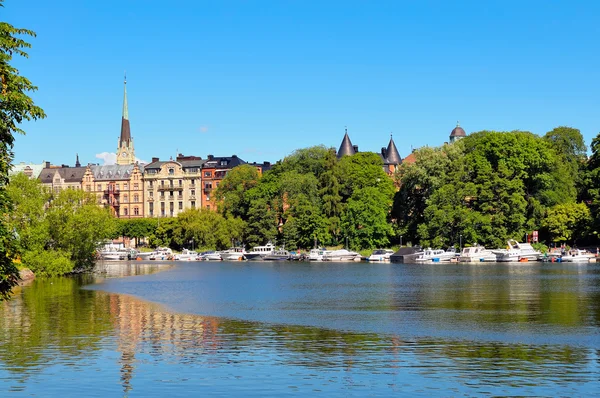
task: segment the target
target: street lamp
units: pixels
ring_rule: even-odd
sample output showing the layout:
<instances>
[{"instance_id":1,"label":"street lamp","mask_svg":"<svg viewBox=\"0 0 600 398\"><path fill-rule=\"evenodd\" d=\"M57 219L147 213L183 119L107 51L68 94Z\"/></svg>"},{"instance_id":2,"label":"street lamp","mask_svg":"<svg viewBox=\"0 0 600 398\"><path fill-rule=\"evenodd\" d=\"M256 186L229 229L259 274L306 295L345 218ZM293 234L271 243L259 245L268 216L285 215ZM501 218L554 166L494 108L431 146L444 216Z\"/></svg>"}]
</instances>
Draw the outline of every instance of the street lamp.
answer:
<instances>
[{"instance_id":1,"label":"street lamp","mask_svg":"<svg viewBox=\"0 0 600 398\"><path fill-rule=\"evenodd\" d=\"M400 247L402 247L402 235L400 235Z\"/></svg>"},{"instance_id":2,"label":"street lamp","mask_svg":"<svg viewBox=\"0 0 600 398\"><path fill-rule=\"evenodd\" d=\"M462 251L462 234L460 234L459 239L459 249L461 253Z\"/></svg>"}]
</instances>

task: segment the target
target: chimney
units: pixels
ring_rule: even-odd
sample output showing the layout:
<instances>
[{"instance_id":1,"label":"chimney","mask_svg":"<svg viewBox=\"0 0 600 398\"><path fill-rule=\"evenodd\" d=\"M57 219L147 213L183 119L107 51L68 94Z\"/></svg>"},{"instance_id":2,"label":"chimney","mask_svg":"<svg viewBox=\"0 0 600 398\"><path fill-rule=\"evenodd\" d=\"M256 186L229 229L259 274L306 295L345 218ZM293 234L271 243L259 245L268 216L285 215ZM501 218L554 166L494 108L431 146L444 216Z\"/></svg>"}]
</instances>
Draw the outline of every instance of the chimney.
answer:
<instances>
[{"instance_id":1,"label":"chimney","mask_svg":"<svg viewBox=\"0 0 600 398\"><path fill-rule=\"evenodd\" d=\"M50 163L51 162L47 161L45 163L45 168L50 168Z\"/></svg>"},{"instance_id":2,"label":"chimney","mask_svg":"<svg viewBox=\"0 0 600 398\"><path fill-rule=\"evenodd\" d=\"M211 154L208 155L208 160L213 160L214 158L215 157Z\"/></svg>"},{"instance_id":3,"label":"chimney","mask_svg":"<svg viewBox=\"0 0 600 398\"><path fill-rule=\"evenodd\" d=\"M155 163L153 162L158 162L159 160L159 158L157 157L152 157L152 162Z\"/></svg>"},{"instance_id":4,"label":"chimney","mask_svg":"<svg viewBox=\"0 0 600 398\"><path fill-rule=\"evenodd\" d=\"M357 153L359 152L358 147L358 145L353 145L354 152Z\"/></svg>"}]
</instances>

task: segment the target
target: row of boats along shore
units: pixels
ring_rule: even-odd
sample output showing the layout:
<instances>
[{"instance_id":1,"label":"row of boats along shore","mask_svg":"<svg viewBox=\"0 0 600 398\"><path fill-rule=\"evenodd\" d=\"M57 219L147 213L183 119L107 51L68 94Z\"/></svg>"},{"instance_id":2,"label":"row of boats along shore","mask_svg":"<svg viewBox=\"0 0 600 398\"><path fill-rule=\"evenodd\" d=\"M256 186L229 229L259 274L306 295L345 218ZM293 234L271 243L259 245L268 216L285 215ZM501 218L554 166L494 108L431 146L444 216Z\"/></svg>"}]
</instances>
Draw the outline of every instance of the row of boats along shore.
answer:
<instances>
[{"instance_id":1,"label":"row of boats along shore","mask_svg":"<svg viewBox=\"0 0 600 398\"><path fill-rule=\"evenodd\" d=\"M201 252L185 249L180 253L175 253L169 248L158 248L151 252L141 252L134 249L124 249L106 248L98 252L99 259L107 261L138 260L214 261L282 261L286 260L307 261L344 262L357 261L415 263L442 262L520 262L539 261L581 263L596 262L596 254L577 249L574 250L542 253L536 250L528 243L520 243L513 240L508 240L506 248L498 249L490 249L477 245L463 248L460 252L452 248L446 250L438 249L411 247L402 248L396 252L389 249L376 249L369 257L364 257L359 253L345 249L330 250L323 248L315 248L306 253L288 251L283 248L278 248L271 243L261 246L257 246L248 251L241 247L235 247L222 251L211 251Z\"/></svg>"}]
</instances>

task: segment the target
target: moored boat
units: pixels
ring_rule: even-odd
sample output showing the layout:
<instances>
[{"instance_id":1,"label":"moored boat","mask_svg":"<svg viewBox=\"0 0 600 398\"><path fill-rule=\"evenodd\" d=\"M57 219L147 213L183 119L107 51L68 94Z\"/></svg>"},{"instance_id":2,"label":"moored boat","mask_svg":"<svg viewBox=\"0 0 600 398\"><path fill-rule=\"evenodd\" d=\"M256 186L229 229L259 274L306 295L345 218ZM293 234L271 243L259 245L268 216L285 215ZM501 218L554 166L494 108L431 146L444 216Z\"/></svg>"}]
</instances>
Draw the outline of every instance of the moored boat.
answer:
<instances>
[{"instance_id":1,"label":"moored boat","mask_svg":"<svg viewBox=\"0 0 600 398\"><path fill-rule=\"evenodd\" d=\"M434 249L428 248L418 257L416 259L417 262L427 262L432 261L432 262L456 260L457 254L454 248L450 248L445 251L442 249Z\"/></svg>"},{"instance_id":2,"label":"moored boat","mask_svg":"<svg viewBox=\"0 0 600 398\"><path fill-rule=\"evenodd\" d=\"M374 262L379 262L390 261L390 258L393 253L394 255L394 251L389 249L376 249L367 259L367 261Z\"/></svg>"},{"instance_id":3,"label":"moored boat","mask_svg":"<svg viewBox=\"0 0 600 398\"><path fill-rule=\"evenodd\" d=\"M252 249L244 254L245 258L249 260L261 260L266 256L273 253L276 249L274 245L269 241L266 245L262 246L257 246Z\"/></svg>"},{"instance_id":4,"label":"moored boat","mask_svg":"<svg viewBox=\"0 0 600 398\"><path fill-rule=\"evenodd\" d=\"M291 255L290 252L287 251L283 249L278 249L273 251L273 252L262 257L262 260L267 261L281 261L290 259Z\"/></svg>"},{"instance_id":5,"label":"moored boat","mask_svg":"<svg viewBox=\"0 0 600 398\"><path fill-rule=\"evenodd\" d=\"M496 255L491 251L480 245L475 246L463 248L462 252L458 259L459 262L496 262Z\"/></svg>"},{"instance_id":6,"label":"moored boat","mask_svg":"<svg viewBox=\"0 0 600 398\"><path fill-rule=\"evenodd\" d=\"M340 249L336 250L325 252L323 256L323 261L333 261L337 262L356 261L360 261L362 256L358 253L344 249Z\"/></svg>"},{"instance_id":7,"label":"moored boat","mask_svg":"<svg viewBox=\"0 0 600 398\"><path fill-rule=\"evenodd\" d=\"M589 252L579 249L575 249L561 256L561 262L580 263L587 263L595 260L595 255Z\"/></svg>"},{"instance_id":8,"label":"moored boat","mask_svg":"<svg viewBox=\"0 0 600 398\"><path fill-rule=\"evenodd\" d=\"M245 260L245 255L246 253L243 247L233 247L227 250L219 252L223 261L241 261Z\"/></svg>"},{"instance_id":9,"label":"moored boat","mask_svg":"<svg viewBox=\"0 0 600 398\"><path fill-rule=\"evenodd\" d=\"M327 251L325 248L313 248L315 249L311 249L308 256L308 260L311 261L323 261L323 257Z\"/></svg>"},{"instance_id":10,"label":"moored boat","mask_svg":"<svg viewBox=\"0 0 600 398\"><path fill-rule=\"evenodd\" d=\"M507 249L497 249L492 251L496 256L496 261L501 262L518 262L522 260L525 261L536 261L540 259L542 255L541 252L537 251L533 248L531 244L527 243L520 243L510 238L507 242Z\"/></svg>"}]
</instances>

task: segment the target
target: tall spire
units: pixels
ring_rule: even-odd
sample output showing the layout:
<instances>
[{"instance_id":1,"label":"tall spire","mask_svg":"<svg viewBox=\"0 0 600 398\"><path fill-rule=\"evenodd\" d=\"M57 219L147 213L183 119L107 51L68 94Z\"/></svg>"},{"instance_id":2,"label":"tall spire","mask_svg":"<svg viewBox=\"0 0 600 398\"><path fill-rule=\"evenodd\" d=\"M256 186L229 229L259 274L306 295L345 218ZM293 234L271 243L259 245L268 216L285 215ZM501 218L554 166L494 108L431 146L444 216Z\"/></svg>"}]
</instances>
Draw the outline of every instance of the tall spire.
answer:
<instances>
[{"instance_id":1,"label":"tall spire","mask_svg":"<svg viewBox=\"0 0 600 398\"><path fill-rule=\"evenodd\" d=\"M81 167L81 165L79 159L78 152L76 155L76 160L75 167Z\"/></svg>"},{"instance_id":2,"label":"tall spire","mask_svg":"<svg viewBox=\"0 0 600 398\"><path fill-rule=\"evenodd\" d=\"M129 143L131 140L130 126L129 122L128 111L127 95L126 84L126 76L125 74L124 83L124 96L123 105L122 122L121 131L120 142L125 142Z\"/></svg>"}]
</instances>

